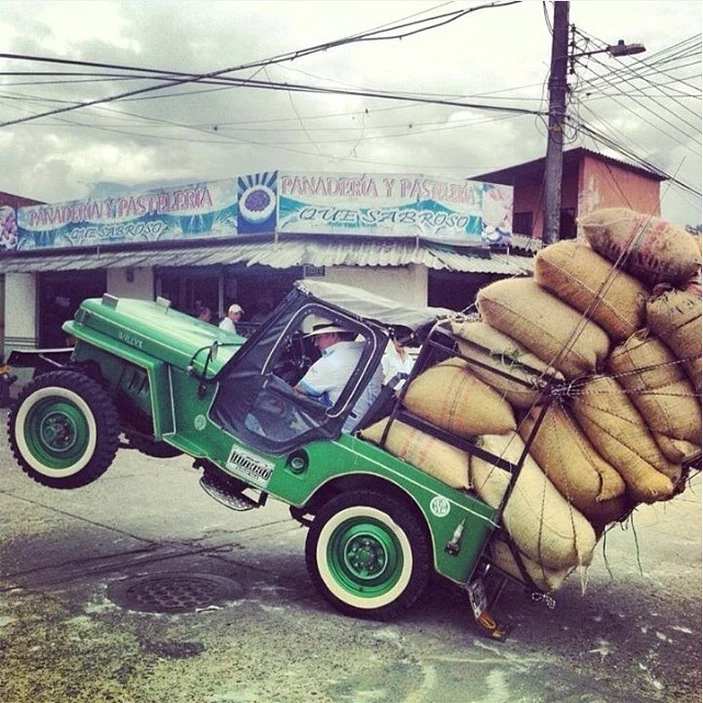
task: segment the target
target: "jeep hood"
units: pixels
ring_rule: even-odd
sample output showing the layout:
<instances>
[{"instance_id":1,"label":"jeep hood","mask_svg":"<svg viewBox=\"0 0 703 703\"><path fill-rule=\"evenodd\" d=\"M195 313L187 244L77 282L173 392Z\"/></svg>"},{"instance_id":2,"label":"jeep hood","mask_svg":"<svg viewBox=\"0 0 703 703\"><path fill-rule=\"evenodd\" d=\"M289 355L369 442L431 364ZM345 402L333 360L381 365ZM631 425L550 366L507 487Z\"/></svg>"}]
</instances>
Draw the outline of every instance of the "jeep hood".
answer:
<instances>
[{"instance_id":1,"label":"jeep hood","mask_svg":"<svg viewBox=\"0 0 703 703\"><path fill-rule=\"evenodd\" d=\"M209 348L216 340L220 346L216 358L210 362L209 371L215 373L227 362L246 340L241 336L231 334L213 325L171 308L169 302L162 299L152 301L104 295L102 299L92 298L82 302L73 319L64 323L63 330L77 339L119 354L119 349L127 347L185 370L190 364L201 371Z\"/></svg>"}]
</instances>

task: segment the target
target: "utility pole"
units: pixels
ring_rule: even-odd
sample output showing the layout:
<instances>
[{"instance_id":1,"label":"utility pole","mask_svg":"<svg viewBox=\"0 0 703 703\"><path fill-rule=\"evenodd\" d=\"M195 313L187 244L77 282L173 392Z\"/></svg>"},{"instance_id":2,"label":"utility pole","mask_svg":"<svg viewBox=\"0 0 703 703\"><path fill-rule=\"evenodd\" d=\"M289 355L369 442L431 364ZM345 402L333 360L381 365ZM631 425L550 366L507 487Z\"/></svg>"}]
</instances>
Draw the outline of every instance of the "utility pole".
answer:
<instances>
[{"instance_id":1,"label":"utility pole","mask_svg":"<svg viewBox=\"0 0 703 703\"><path fill-rule=\"evenodd\" d=\"M545 160L543 214L542 239L544 247L559 240L562 192L564 127L566 117L567 75L567 66L570 62L573 71L573 61L580 57L603 53L617 58L641 53L646 50L643 44L626 44L622 39L616 44L585 52L574 52L574 47L569 47L569 19L570 1L557 0L554 4L553 33L549 84L549 105L547 149Z\"/></svg>"},{"instance_id":2,"label":"utility pole","mask_svg":"<svg viewBox=\"0 0 703 703\"><path fill-rule=\"evenodd\" d=\"M542 239L544 247L557 241L559 237L562 186L564 127L566 112L569 13L570 2L557 0L554 5L553 35L549 84L549 103L548 136L545 164Z\"/></svg>"}]
</instances>

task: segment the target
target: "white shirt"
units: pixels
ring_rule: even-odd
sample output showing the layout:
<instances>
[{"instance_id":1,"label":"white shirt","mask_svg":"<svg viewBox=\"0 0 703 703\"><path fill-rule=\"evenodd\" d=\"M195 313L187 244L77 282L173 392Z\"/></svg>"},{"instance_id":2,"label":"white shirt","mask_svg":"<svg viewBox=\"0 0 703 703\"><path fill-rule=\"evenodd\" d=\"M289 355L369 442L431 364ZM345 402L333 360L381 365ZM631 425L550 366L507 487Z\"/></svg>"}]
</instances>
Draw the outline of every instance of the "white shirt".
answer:
<instances>
[{"instance_id":1,"label":"white shirt","mask_svg":"<svg viewBox=\"0 0 703 703\"><path fill-rule=\"evenodd\" d=\"M332 407L339 398L343 389L360 360L364 347L364 342L351 342L341 341L323 350L322 355L310 368L298 384L307 394L315 397L327 406ZM354 407L350 416L345 423L343 429L348 432L352 431L359 420L374 401L380 391L382 379L382 373L379 367Z\"/></svg>"},{"instance_id":2,"label":"white shirt","mask_svg":"<svg viewBox=\"0 0 703 703\"><path fill-rule=\"evenodd\" d=\"M386 384L398 373L411 374L415 359L406 351L405 359L401 358L396 349L392 341L389 341L385 351L381 362L383 371L383 383Z\"/></svg>"},{"instance_id":3,"label":"white shirt","mask_svg":"<svg viewBox=\"0 0 703 703\"><path fill-rule=\"evenodd\" d=\"M226 331L230 332L234 334L237 334L236 328L233 322L229 317L225 317L219 324L219 328Z\"/></svg>"}]
</instances>

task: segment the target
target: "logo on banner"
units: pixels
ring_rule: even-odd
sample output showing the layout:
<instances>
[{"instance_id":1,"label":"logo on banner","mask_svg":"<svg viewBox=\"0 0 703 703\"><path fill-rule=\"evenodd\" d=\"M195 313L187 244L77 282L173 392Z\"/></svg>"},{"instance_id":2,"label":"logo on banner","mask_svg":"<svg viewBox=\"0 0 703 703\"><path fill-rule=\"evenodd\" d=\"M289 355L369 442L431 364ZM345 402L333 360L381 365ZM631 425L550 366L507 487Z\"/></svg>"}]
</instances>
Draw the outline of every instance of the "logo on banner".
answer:
<instances>
[{"instance_id":1,"label":"logo on banner","mask_svg":"<svg viewBox=\"0 0 703 703\"><path fill-rule=\"evenodd\" d=\"M239 205L238 228L238 234L273 233L276 225L277 197L277 171L250 175L238 178L238 201Z\"/></svg>"}]
</instances>

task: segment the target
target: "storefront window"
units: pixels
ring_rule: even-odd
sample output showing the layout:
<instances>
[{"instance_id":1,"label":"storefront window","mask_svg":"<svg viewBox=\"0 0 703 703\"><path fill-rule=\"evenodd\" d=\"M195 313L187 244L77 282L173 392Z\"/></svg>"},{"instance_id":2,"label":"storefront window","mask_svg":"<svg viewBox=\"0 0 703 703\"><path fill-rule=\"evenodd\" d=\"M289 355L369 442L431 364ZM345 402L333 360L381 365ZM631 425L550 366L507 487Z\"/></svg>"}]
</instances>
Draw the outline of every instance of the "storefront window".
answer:
<instances>
[{"instance_id":1,"label":"storefront window","mask_svg":"<svg viewBox=\"0 0 703 703\"><path fill-rule=\"evenodd\" d=\"M100 298L106 291L106 270L92 270L90 271L75 271L42 273L40 277L39 310L38 314L39 326L39 346L43 348L59 348L73 345L73 343L62 329L63 323L73 317L81 302L87 298Z\"/></svg>"},{"instance_id":2,"label":"storefront window","mask_svg":"<svg viewBox=\"0 0 703 703\"><path fill-rule=\"evenodd\" d=\"M160 295L170 300L173 308L185 313L197 316L207 307L211 312L213 317L210 321L215 322L218 315L221 271L209 271L206 267L199 271L192 269L183 268L170 270L162 272L157 271L157 289Z\"/></svg>"},{"instance_id":3,"label":"storefront window","mask_svg":"<svg viewBox=\"0 0 703 703\"><path fill-rule=\"evenodd\" d=\"M237 303L245 310L237 330L247 337L256 328L291 290L295 281L303 277L301 267L282 270L264 266L249 266L237 264L229 267L171 268L156 269L156 281L158 294L170 300L175 309L196 316L205 308L209 309L212 315L210 322L217 325L232 303Z\"/></svg>"},{"instance_id":4,"label":"storefront window","mask_svg":"<svg viewBox=\"0 0 703 703\"><path fill-rule=\"evenodd\" d=\"M281 270L263 266L256 266L248 267L241 265L228 267L225 272L223 311L231 304L235 302L241 305L245 311L242 320L245 325L258 326L276 306L291 290L295 281L303 277L301 268Z\"/></svg>"}]
</instances>

